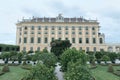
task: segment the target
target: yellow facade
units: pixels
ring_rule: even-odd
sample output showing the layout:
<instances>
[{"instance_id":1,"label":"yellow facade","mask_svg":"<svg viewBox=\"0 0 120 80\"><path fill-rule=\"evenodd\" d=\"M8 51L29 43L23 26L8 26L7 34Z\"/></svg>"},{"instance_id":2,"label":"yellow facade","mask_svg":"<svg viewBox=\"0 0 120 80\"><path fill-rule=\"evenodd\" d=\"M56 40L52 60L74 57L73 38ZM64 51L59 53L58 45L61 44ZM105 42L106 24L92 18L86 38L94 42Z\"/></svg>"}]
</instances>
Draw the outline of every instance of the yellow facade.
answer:
<instances>
[{"instance_id":1,"label":"yellow facade","mask_svg":"<svg viewBox=\"0 0 120 80\"><path fill-rule=\"evenodd\" d=\"M100 28L99 23L97 20L87 20L81 17L79 18L64 18L60 13L57 17L53 18L40 18L24 19L16 24L17 25L16 40L17 45L21 46L20 47L20 51L27 51L34 50L32 51L41 50L41 52L44 48L48 48L46 49L50 50L50 43L52 40L53 39L60 39L62 40L69 39L72 44L71 48L72 47L75 47L76 49L81 50L81 49L87 51L98 51L102 50L107 51L107 48L105 43L104 34L102 34L99 32Z\"/></svg>"}]
</instances>

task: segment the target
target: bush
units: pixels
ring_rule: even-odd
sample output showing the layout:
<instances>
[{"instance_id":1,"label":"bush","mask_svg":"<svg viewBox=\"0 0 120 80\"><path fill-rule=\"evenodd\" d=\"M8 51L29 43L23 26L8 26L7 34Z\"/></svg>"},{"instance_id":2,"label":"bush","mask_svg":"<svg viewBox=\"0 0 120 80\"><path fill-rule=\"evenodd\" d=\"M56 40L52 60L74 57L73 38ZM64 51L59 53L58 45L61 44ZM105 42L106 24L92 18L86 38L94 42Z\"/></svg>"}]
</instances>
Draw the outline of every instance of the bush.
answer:
<instances>
[{"instance_id":1,"label":"bush","mask_svg":"<svg viewBox=\"0 0 120 80\"><path fill-rule=\"evenodd\" d=\"M47 67L43 64L40 63L38 64L31 69L29 73L25 75L25 77L21 80L57 80L57 78L55 76L54 72L54 68L49 68Z\"/></svg>"},{"instance_id":2,"label":"bush","mask_svg":"<svg viewBox=\"0 0 120 80\"><path fill-rule=\"evenodd\" d=\"M67 71L67 73L66 71L64 78L65 76L65 80L94 80L91 74L89 69L88 69L87 65L82 65L79 61L75 63L72 63L72 62L67 65L69 65Z\"/></svg>"},{"instance_id":3,"label":"bush","mask_svg":"<svg viewBox=\"0 0 120 80\"><path fill-rule=\"evenodd\" d=\"M9 72L10 70L8 65L5 65L2 70L2 72Z\"/></svg>"},{"instance_id":4,"label":"bush","mask_svg":"<svg viewBox=\"0 0 120 80\"><path fill-rule=\"evenodd\" d=\"M24 60L22 65L27 65L26 60L25 62Z\"/></svg>"},{"instance_id":5,"label":"bush","mask_svg":"<svg viewBox=\"0 0 120 80\"><path fill-rule=\"evenodd\" d=\"M84 52L77 51L76 49L68 49L65 51L64 52L61 56L61 64L62 66L61 67L63 71L66 71L67 70L67 66L69 62L73 62L74 63L79 59L81 58L81 54L84 54Z\"/></svg>"},{"instance_id":6,"label":"bush","mask_svg":"<svg viewBox=\"0 0 120 80\"><path fill-rule=\"evenodd\" d=\"M111 63L108 67L108 72L109 72L113 73L114 71L114 69Z\"/></svg>"},{"instance_id":7,"label":"bush","mask_svg":"<svg viewBox=\"0 0 120 80\"><path fill-rule=\"evenodd\" d=\"M108 55L112 63L115 63L115 59L117 58L117 54L113 52L109 53L108 54Z\"/></svg>"},{"instance_id":8,"label":"bush","mask_svg":"<svg viewBox=\"0 0 120 80\"><path fill-rule=\"evenodd\" d=\"M42 64L44 64L48 67L54 66L52 67L54 67L57 61L57 60L56 56L52 53L43 53L39 55L40 60L44 63Z\"/></svg>"},{"instance_id":9,"label":"bush","mask_svg":"<svg viewBox=\"0 0 120 80\"><path fill-rule=\"evenodd\" d=\"M114 75L120 76L120 70L116 70L113 74L116 74Z\"/></svg>"},{"instance_id":10,"label":"bush","mask_svg":"<svg viewBox=\"0 0 120 80\"><path fill-rule=\"evenodd\" d=\"M32 69L32 65L22 65L21 67L22 69L31 70Z\"/></svg>"},{"instance_id":11,"label":"bush","mask_svg":"<svg viewBox=\"0 0 120 80\"><path fill-rule=\"evenodd\" d=\"M108 60L109 62L110 58L106 55L105 54L102 58L102 59L105 63L106 65Z\"/></svg>"}]
</instances>

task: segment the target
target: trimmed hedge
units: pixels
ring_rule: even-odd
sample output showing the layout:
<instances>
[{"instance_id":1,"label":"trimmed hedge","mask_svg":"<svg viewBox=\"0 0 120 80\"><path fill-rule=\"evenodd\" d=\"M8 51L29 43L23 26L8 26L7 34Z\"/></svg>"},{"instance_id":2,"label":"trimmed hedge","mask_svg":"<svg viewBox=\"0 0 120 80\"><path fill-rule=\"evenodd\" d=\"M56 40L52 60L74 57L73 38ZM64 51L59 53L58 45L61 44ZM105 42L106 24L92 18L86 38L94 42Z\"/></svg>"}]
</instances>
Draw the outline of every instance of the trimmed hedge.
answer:
<instances>
[{"instance_id":1,"label":"trimmed hedge","mask_svg":"<svg viewBox=\"0 0 120 80\"><path fill-rule=\"evenodd\" d=\"M0 44L0 52L7 51L19 51L19 46L15 45L2 44Z\"/></svg>"}]
</instances>

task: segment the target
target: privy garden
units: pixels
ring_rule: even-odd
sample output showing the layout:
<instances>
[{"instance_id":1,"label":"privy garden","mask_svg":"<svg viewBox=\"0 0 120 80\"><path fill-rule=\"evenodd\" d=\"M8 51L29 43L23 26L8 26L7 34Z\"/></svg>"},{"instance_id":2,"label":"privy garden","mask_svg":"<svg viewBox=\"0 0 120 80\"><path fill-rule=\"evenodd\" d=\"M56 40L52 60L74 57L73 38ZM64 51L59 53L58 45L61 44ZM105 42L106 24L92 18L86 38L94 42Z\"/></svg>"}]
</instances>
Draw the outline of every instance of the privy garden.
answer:
<instances>
[{"instance_id":1,"label":"privy garden","mask_svg":"<svg viewBox=\"0 0 120 80\"><path fill-rule=\"evenodd\" d=\"M52 42L51 43L51 52L49 52L45 49L42 51L38 51L32 52L34 51L23 52L19 52L19 47L17 46L9 45L5 45L1 44L0 47L0 80L120 80L120 53L108 52L103 51L97 52L99 51L93 52L90 51L88 52L76 50L75 48L70 48L71 44L68 40L56 40ZM59 63L60 68L59 71L63 73L63 78L60 79L59 76L55 70L57 69L58 65L55 65Z\"/></svg>"}]
</instances>

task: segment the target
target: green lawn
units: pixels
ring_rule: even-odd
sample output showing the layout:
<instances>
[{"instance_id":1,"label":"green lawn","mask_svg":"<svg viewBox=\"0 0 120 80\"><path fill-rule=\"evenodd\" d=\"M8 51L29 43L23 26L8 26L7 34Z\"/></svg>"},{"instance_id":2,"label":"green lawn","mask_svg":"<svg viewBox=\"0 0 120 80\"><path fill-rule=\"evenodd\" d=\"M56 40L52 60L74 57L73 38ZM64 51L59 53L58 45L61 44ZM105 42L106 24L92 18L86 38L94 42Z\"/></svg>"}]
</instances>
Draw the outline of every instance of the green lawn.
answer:
<instances>
[{"instance_id":1,"label":"green lawn","mask_svg":"<svg viewBox=\"0 0 120 80\"><path fill-rule=\"evenodd\" d=\"M92 70L92 73L96 79L97 80L120 80L120 77L117 76L112 74L112 73L107 72L108 66L98 66L97 68ZM120 69L120 66L114 66L114 69Z\"/></svg>"},{"instance_id":2,"label":"green lawn","mask_svg":"<svg viewBox=\"0 0 120 80\"><path fill-rule=\"evenodd\" d=\"M106 66L99 66L95 69L91 69L93 70L91 71L94 76L96 79L97 80L120 80L120 77L117 76L112 74L112 73L107 72L108 67ZM0 80L19 80L25 75L28 70L21 69L20 66L10 66L10 72L3 74L5 75L0 76ZM120 69L120 66L115 66L114 69ZM0 66L0 70L2 67L3 66Z\"/></svg>"},{"instance_id":3,"label":"green lawn","mask_svg":"<svg viewBox=\"0 0 120 80\"><path fill-rule=\"evenodd\" d=\"M5 75L0 76L0 80L19 80L24 76L27 71L28 70L21 69L20 66L10 66L9 69L10 67L10 72L3 74ZM3 66L0 66L0 70L2 67Z\"/></svg>"}]
</instances>

